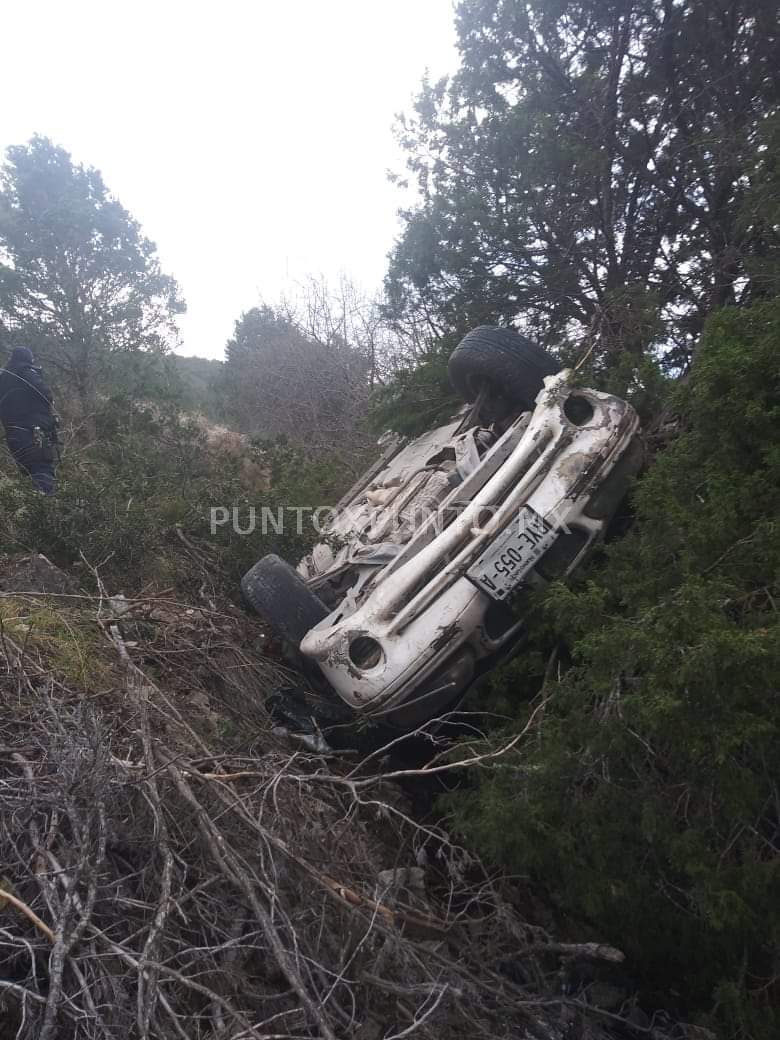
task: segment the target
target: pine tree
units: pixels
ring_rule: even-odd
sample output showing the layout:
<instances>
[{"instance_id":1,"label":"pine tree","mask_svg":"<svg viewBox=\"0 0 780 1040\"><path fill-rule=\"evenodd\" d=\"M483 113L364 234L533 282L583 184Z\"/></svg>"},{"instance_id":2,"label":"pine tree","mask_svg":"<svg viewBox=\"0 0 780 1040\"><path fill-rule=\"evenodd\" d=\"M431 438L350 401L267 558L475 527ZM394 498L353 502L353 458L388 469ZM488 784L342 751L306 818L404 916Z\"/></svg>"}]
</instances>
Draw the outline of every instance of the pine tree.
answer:
<instances>
[{"instance_id":1,"label":"pine tree","mask_svg":"<svg viewBox=\"0 0 780 1040\"><path fill-rule=\"evenodd\" d=\"M766 219L760 225L744 210L771 165L758 159L767 121L780 97L776 9L768 0L589 0L563 4L557 0L462 0L456 11L461 66L451 81L424 85L412 116L401 121L400 134L419 193L419 203L404 213L404 230L392 256L387 283L392 317L426 324L433 335L460 333L478 323L517 323L546 346L593 344L596 368L636 367L647 352L660 352L674 371L688 364L707 315L715 308L756 298L754 257L777 252L777 232Z\"/></svg>"},{"instance_id":2,"label":"pine tree","mask_svg":"<svg viewBox=\"0 0 780 1040\"><path fill-rule=\"evenodd\" d=\"M688 382L675 395L684 430L649 469L635 493L633 527L575 587L552 585L543 598L541 623L516 664L493 680L504 708L527 720L534 695L546 699L545 710L512 755L479 774L477 787L454 799L459 823L479 846L516 873L530 875L566 912L623 948L647 992L664 1001L673 989L685 1016L707 1011L728 1040L777 1037L777 1009L772 1007L780 932L780 856L780 699L780 624L777 606L780 577L780 389L777 364L780 306L776 300L744 308L724 308L709 321ZM539 654L543 659L557 644L559 665L543 686L528 680Z\"/></svg>"},{"instance_id":3,"label":"pine tree","mask_svg":"<svg viewBox=\"0 0 780 1040\"><path fill-rule=\"evenodd\" d=\"M108 191L98 170L74 163L67 151L38 135L27 144L10 148L0 178L0 335L5 346L22 345L30 347L65 390L74 394L83 417L93 414L96 393L106 383L117 355L132 352L164 353L176 339L174 316L184 310L175 280L162 273L153 243L144 237L138 224Z\"/></svg>"}]
</instances>

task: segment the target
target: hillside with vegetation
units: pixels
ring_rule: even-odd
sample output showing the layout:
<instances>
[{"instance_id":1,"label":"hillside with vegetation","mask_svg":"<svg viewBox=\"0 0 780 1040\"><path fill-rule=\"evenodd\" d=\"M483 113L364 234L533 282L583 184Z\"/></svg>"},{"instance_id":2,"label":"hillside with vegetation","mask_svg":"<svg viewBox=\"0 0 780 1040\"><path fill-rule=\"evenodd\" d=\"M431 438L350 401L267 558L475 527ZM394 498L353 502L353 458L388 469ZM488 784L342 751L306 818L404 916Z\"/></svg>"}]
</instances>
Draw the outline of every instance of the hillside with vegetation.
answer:
<instances>
[{"instance_id":1,"label":"hillside with vegetation","mask_svg":"<svg viewBox=\"0 0 780 1040\"><path fill-rule=\"evenodd\" d=\"M408 168L395 174L408 199L380 298L312 278L286 299L259 301L239 316L220 361L177 356L181 292L141 228L92 169L43 136L9 149L0 177L0 347L30 346L55 389L63 442L57 497L43 498L0 458L0 1039L355 1037L361 1040L539 1037L773 1040L780 1026L780 737L778 593L780 489L780 66L775 5L763 0L460 1L455 10L460 66L447 81L427 82L397 128ZM450 351L478 323L512 326L539 342L586 384L627 397L641 415L647 458L608 542L576 580L532 593L527 645L469 704L480 726L426 765L291 744L266 713L266 698L298 681L269 633L243 609L237 590L241 573L268 551L295 562L313 541L307 529L252 526L252 510L333 504L377 453L376 435L389 428L413 436L458 407L446 375Z\"/></svg>"}]
</instances>

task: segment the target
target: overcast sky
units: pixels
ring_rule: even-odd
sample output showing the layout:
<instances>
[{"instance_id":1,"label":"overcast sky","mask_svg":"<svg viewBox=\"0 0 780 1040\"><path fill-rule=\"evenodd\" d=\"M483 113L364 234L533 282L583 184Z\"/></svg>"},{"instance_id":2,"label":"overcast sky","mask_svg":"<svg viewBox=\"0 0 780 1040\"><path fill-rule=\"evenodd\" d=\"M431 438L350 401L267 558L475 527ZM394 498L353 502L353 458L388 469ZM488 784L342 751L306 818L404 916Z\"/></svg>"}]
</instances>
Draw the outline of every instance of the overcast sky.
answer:
<instances>
[{"instance_id":1,"label":"overcast sky","mask_svg":"<svg viewBox=\"0 0 780 1040\"><path fill-rule=\"evenodd\" d=\"M3 46L0 58L0 149L23 141L38 131L67 148L77 160L100 168L109 187L157 244L163 267L180 281L189 309L181 324L183 353L219 357L239 313L263 298L271 303L286 286L310 272L336 278L344 270L369 290L380 286L387 254L397 230L398 190L386 181L386 170L403 168L391 131L395 113L408 108L427 66L435 78L455 68L452 0L222 0L218 3L137 0L120 4L106 0L11 0L3 5Z\"/></svg>"}]
</instances>

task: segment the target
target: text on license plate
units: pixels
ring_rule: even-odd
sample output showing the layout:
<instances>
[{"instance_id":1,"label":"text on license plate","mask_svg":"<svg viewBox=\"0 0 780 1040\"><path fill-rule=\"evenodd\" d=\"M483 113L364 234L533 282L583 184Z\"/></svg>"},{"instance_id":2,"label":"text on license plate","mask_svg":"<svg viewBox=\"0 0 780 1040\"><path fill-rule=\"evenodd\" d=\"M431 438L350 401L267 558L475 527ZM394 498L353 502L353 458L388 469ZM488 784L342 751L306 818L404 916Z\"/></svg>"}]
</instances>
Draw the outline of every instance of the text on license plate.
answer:
<instances>
[{"instance_id":1,"label":"text on license plate","mask_svg":"<svg viewBox=\"0 0 780 1040\"><path fill-rule=\"evenodd\" d=\"M529 506L524 506L511 523L485 551L467 572L466 576L482 590L496 600L504 600L517 586L557 538L557 530Z\"/></svg>"}]
</instances>

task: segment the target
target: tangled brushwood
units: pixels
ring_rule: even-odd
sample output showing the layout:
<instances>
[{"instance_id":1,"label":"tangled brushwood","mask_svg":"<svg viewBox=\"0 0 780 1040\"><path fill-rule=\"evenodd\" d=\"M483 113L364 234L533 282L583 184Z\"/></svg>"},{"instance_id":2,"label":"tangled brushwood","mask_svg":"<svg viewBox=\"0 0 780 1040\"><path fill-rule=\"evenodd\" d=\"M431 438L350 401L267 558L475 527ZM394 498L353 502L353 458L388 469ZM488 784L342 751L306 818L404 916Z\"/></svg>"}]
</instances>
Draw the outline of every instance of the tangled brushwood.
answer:
<instances>
[{"instance_id":1,"label":"tangled brushwood","mask_svg":"<svg viewBox=\"0 0 780 1040\"><path fill-rule=\"evenodd\" d=\"M0 738L0 1038L24 1040L324 1038L590 1037L687 1036L660 1016L651 1020L628 1002L608 1010L593 1004L582 965L616 964L623 954L607 945L556 943L543 928L525 923L513 904L510 884L489 875L438 826L416 821L397 783L371 762L291 750L263 715L262 694L285 677L282 669L256 650L256 627L231 605L187 606L162 597L135 600L70 593L34 595L29 591L0 593L2 728Z\"/></svg>"}]
</instances>

